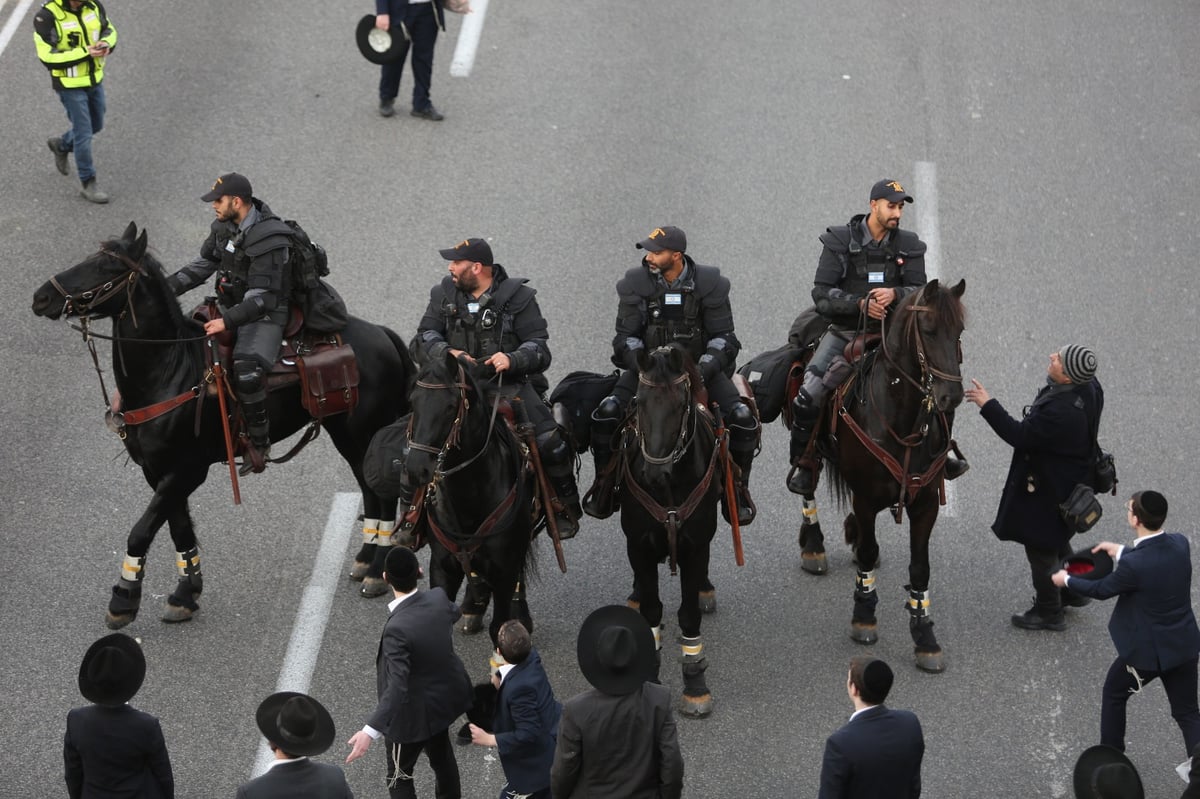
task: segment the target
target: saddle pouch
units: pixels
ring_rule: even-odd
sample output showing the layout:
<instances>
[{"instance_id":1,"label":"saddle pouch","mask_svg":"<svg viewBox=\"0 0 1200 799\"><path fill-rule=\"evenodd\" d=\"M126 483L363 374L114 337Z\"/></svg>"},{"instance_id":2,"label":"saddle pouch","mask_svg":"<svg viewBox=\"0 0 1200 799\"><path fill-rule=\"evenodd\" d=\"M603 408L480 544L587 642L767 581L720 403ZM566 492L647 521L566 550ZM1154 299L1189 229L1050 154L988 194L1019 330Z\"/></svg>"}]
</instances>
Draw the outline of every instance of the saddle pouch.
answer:
<instances>
[{"instance_id":1,"label":"saddle pouch","mask_svg":"<svg viewBox=\"0 0 1200 799\"><path fill-rule=\"evenodd\" d=\"M350 412L357 405L359 378L357 363L352 347L347 344L326 349L318 349L310 354L295 358L301 384L301 400L304 407L313 418L319 420L329 416Z\"/></svg>"},{"instance_id":2,"label":"saddle pouch","mask_svg":"<svg viewBox=\"0 0 1200 799\"><path fill-rule=\"evenodd\" d=\"M1102 516L1103 510L1091 487L1084 484L1077 484L1065 501L1059 505L1059 512L1067 526L1073 533L1081 533L1086 532L1096 525Z\"/></svg>"},{"instance_id":3,"label":"saddle pouch","mask_svg":"<svg viewBox=\"0 0 1200 799\"><path fill-rule=\"evenodd\" d=\"M769 423L778 418L788 400L789 374L795 369L798 373L803 370L800 366L803 350L790 344L759 354L738 369L738 373L745 377L752 390L762 423Z\"/></svg>"},{"instance_id":4,"label":"saddle pouch","mask_svg":"<svg viewBox=\"0 0 1200 799\"><path fill-rule=\"evenodd\" d=\"M611 394L618 380L619 372L604 374L582 371L576 371L570 373L557 384L549 398L557 422L568 430L576 452L586 452L591 442L590 428L592 415L602 400Z\"/></svg>"},{"instance_id":5,"label":"saddle pouch","mask_svg":"<svg viewBox=\"0 0 1200 799\"><path fill-rule=\"evenodd\" d=\"M412 416L406 415L397 421L383 427L374 434L366 450L362 464L363 478L370 489L380 496L391 498L400 496L404 482L405 459L408 449L407 429Z\"/></svg>"}]
</instances>

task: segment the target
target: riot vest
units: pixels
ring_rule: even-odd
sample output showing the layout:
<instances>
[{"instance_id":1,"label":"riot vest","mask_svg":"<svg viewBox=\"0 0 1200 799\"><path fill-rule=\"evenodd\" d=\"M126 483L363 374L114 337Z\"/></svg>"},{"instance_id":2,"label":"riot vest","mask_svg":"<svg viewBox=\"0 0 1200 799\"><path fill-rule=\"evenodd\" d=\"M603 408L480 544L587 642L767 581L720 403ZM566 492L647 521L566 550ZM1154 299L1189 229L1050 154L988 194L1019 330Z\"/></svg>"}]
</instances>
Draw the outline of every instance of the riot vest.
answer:
<instances>
[{"instance_id":1,"label":"riot vest","mask_svg":"<svg viewBox=\"0 0 1200 799\"><path fill-rule=\"evenodd\" d=\"M477 361L483 360L499 352L513 352L522 344L513 327L513 314L520 308L510 308L511 301L520 289L524 288L525 280L509 278L500 282L477 300L464 293L462 302L459 301L459 293L450 276L446 276L441 283L443 295L441 310L445 325L447 342L451 348L464 351Z\"/></svg>"},{"instance_id":2,"label":"riot vest","mask_svg":"<svg viewBox=\"0 0 1200 799\"><path fill-rule=\"evenodd\" d=\"M213 222L215 251L213 255L219 257L218 297L222 306L229 307L242 302L248 289L253 285L274 292L284 306L289 296L290 270L286 263L255 277L252 282L250 274L254 259L274 249L289 246L291 229L260 200L253 198L253 202L260 212L260 220L244 232L231 223L217 221Z\"/></svg>"},{"instance_id":3,"label":"riot vest","mask_svg":"<svg viewBox=\"0 0 1200 799\"><path fill-rule=\"evenodd\" d=\"M893 288L903 285L903 264L908 257L916 257L924 254L925 248L915 233L900 229L894 230L882 246L863 246L861 225L864 215L859 215L852 218L849 224L842 228L830 228L820 239L842 261L844 277L838 287L849 294L864 295L874 288Z\"/></svg>"},{"instance_id":4,"label":"riot vest","mask_svg":"<svg viewBox=\"0 0 1200 799\"><path fill-rule=\"evenodd\" d=\"M697 293L694 278L680 281L675 286L667 287L661 281L652 278L656 288L655 292L646 299L647 323L644 340L647 348L651 349L672 344L681 344L695 362L705 353L705 337L700 322L700 298Z\"/></svg>"}]
</instances>

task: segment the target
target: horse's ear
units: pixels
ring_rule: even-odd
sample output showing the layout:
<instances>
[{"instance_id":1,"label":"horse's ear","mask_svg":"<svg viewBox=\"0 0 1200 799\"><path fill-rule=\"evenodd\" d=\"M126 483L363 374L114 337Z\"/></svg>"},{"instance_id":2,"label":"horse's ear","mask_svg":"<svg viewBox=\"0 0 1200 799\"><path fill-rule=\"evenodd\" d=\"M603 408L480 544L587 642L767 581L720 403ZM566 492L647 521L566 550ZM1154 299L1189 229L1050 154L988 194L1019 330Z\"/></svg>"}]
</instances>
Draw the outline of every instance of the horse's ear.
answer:
<instances>
[{"instance_id":1,"label":"horse's ear","mask_svg":"<svg viewBox=\"0 0 1200 799\"><path fill-rule=\"evenodd\" d=\"M131 221L122 235L122 240L132 243L137 235L137 230L135 222Z\"/></svg>"},{"instance_id":2,"label":"horse's ear","mask_svg":"<svg viewBox=\"0 0 1200 799\"><path fill-rule=\"evenodd\" d=\"M684 369L684 355L682 350L677 347L671 347L668 352L668 365L673 373L681 373Z\"/></svg>"},{"instance_id":3,"label":"horse's ear","mask_svg":"<svg viewBox=\"0 0 1200 799\"><path fill-rule=\"evenodd\" d=\"M131 259L136 263L140 261L145 254L147 247L147 234L144 228L131 247L129 255Z\"/></svg>"},{"instance_id":4,"label":"horse's ear","mask_svg":"<svg viewBox=\"0 0 1200 799\"><path fill-rule=\"evenodd\" d=\"M921 294L922 303L929 300L929 299L937 296L939 289L939 282L937 278L934 278L925 285Z\"/></svg>"},{"instance_id":5,"label":"horse's ear","mask_svg":"<svg viewBox=\"0 0 1200 799\"><path fill-rule=\"evenodd\" d=\"M645 372L650 368L651 362L649 354L644 347L635 350L635 357L638 368L640 372Z\"/></svg>"},{"instance_id":6,"label":"horse's ear","mask_svg":"<svg viewBox=\"0 0 1200 799\"><path fill-rule=\"evenodd\" d=\"M951 292L954 297L959 298L965 293L965 279L960 279L959 283L952 288Z\"/></svg>"}]
</instances>

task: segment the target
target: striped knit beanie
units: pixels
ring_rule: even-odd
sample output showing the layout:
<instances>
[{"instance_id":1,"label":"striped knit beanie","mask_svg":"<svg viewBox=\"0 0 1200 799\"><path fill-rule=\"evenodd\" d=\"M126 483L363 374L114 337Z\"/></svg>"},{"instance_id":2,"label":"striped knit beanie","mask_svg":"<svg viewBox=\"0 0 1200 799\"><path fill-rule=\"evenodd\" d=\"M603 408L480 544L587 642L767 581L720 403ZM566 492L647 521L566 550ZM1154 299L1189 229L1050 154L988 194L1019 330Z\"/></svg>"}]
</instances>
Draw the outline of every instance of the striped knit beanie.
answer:
<instances>
[{"instance_id":1,"label":"striped knit beanie","mask_svg":"<svg viewBox=\"0 0 1200 799\"><path fill-rule=\"evenodd\" d=\"M1067 345L1060 349L1059 354L1064 373L1074 384L1081 384L1089 382L1094 376L1097 370L1097 359L1095 354L1090 348L1080 345Z\"/></svg>"}]
</instances>

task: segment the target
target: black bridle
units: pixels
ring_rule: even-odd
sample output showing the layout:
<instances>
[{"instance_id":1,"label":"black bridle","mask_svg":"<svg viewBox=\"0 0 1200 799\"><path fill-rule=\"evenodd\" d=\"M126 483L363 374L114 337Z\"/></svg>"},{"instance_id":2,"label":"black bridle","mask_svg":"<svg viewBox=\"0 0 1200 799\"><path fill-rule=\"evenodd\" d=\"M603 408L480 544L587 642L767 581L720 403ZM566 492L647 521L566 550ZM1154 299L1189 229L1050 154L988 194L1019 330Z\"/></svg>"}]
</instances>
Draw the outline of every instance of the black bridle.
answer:
<instances>
[{"instance_id":1,"label":"black bridle","mask_svg":"<svg viewBox=\"0 0 1200 799\"><path fill-rule=\"evenodd\" d=\"M470 407L468 392L471 386L467 383L464 368L459 364L456 381L452 383L431 383L418 379L415 385L420 388L435 391L457 391L457 401L455 417L443 443L439 446L419 442L412 440L414 414L410 417L408 431L409 447L433 455L436 460L434 483L464 469L483 455L487 450L491 441L500 399L500 392L497 390L485 440L479 451L462 462L449 469L444 468L445 459L450 452L460 446L461 432Z\"/></svg>"},{"instance_id":2,"label":"black bridle","mask_svg":"<svg viewBox=\"0 0 1200 799\"><path fill-rule=\"evenodd\" d=\"M674 447L669 454L664 457L652 456L646 451L645 430L647 426L642 418L646 403L637 403L635 420L636 434L640 452L646 463L656 465L677 464L690 447L696 431L696 415L692 398L691 380L688 373L684 372L668 383L660 383L650 380L643 374L639 374L639 384L652 388L670 390L672 387L682 385L682 401L683 415L680 421L680 428Z\"/></svg>"},{"instance_id":3,"label":"black bridle","mask_svg":"<svg viewBox=\"0 0 1200 799\"><path fill-rule=\"evenodd\" d=\"M89 318L93 307L103 303L123 290L126 294L126 302L117 318L121 319L129 311L136 329L137 325L136 312L132 311L132 293L139 277L145 274L140 261L135 262L123 253L104 248L98 252L117 260L126 266L127 270L119 276L108 280L92 288L74 295L67 291L59 280L61 273L52 277L49 282L62 297L64 301L64 315L74 314L84 320Z\"/></svg>"}]
</instances>

